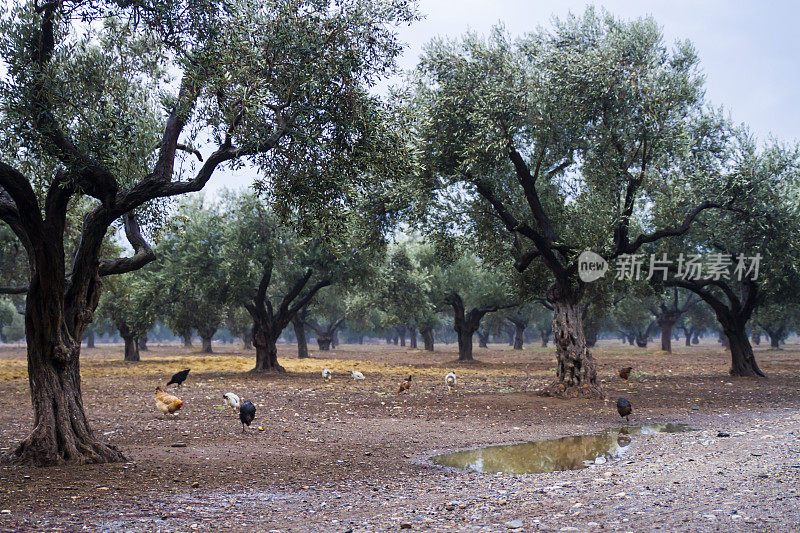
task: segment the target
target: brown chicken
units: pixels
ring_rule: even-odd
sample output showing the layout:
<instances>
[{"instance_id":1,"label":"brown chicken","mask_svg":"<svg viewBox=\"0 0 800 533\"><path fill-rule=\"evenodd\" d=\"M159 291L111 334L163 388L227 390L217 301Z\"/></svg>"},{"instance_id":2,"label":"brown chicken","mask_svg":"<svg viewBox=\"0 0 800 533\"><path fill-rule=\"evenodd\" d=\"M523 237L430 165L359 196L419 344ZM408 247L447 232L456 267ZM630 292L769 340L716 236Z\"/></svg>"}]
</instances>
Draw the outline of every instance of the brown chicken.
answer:
<instances>
[{"instance_id":1,"label":"brown chicken","mask_svg":"<svg viewBox=\"0 0 800 533\"><path fill-rule=\"evenodd\" d=\"M412 376L410 375L409 374L408 378L401 383L399 388L398 393L401 393L409 389L411 385L412 380Z\"/></svg>"},{"instance_id":2,"label":"brown chicken","mask_svg":"<svg viewBox=\"0 0 800 533\"><path fill-rule=\"evenodd\" d=\"M620 378L625 379L627 382L632 369L632 367L627 367L620 370L619 369L619 374Z\"/></svg>"},{"instance_id":3,"label":"brown chicken","mask_svg":"<svg viewBox=\"0 0 800 533\"><path fill-rule=\"evenodd\" d=\"M155 393L155 400L157 408L163 413L166 419L167 414L174 414L182 407L183 403L180 399L163 391L160 387L157 387Z\"/></svg>"}]
</instances>

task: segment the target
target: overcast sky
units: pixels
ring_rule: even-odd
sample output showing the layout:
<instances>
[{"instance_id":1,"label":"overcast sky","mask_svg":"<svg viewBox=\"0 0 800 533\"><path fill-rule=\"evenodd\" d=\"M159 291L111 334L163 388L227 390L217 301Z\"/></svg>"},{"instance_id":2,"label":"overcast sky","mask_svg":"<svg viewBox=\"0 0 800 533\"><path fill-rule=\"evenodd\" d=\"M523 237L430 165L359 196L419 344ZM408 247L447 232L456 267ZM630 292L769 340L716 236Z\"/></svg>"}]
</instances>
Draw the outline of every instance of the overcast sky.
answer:
<instances>
[{"instance_id":1,"label":"overcast sky","mask_svg":"<svg viewBox=\"0 0 800 533\"><path fill-rule=\"evenodd\" d=\"M762 141L772 135L783 141L800 141L800 31L797 26L800 21L800 4L789 0L771 2L707 0L608 0L600 2L573 0L420 0L419 6L426 19L400 30L400 38L409 45L400 63L401 68L413 69L425 43L435 36L457 36L469 29L485 34L496 23L503 22L511 35L520 35L541 26L548 26L553 15L562 17L570 11L580 13L590 4L607 9L618 17L631 19L651 14L662 27L667 44L679 39L689 39L696 47L706 79L707 99L716 106L724 106L737 123L746 122ZM252 174L246 173L234 177L226 172L216 175L205 189L216 190L222 187L238 187L249 184Z\"/></svg>"}]
</instances>

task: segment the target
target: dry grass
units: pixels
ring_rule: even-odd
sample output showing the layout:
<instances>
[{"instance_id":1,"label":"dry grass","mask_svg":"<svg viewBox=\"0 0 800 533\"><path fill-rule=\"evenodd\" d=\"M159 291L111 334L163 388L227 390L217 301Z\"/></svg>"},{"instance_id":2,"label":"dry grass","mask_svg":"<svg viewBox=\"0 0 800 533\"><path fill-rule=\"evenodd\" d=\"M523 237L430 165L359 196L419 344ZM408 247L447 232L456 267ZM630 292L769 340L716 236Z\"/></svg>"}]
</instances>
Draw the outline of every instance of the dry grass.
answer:
<instances>
[{"instance_id":1,"label":"dry grass","mask_svg":"<svg viewBox=\"0 0 800 533\"><path fill-rule=\"evenodd\" d=\"M81 361L81 375L83 379L104 377L165 375L170 374L181 368L191 368L193 374L210 373L240 373L250 371L256 362L254 356L228 355L188 355L180 356L155 354L146 356L139 362L128 362L120 360L121 354L115 350ZM323 368L327 368L335 374L348 374L354 369L366 374L391 374L404 375L413 374L418 376L441 377L443 370L441 366L397 364L378 362L313 357L309 359L279 358L279 362L288 372L296 374L320 374ZM457 368L458 375L479 377L498 376L523 376L531 374L521 369L504 368L481 365L462 365ZM4 358L0 363L0 382L27 380L27 361L19 358Z\"/></svg>"}]
</instances>

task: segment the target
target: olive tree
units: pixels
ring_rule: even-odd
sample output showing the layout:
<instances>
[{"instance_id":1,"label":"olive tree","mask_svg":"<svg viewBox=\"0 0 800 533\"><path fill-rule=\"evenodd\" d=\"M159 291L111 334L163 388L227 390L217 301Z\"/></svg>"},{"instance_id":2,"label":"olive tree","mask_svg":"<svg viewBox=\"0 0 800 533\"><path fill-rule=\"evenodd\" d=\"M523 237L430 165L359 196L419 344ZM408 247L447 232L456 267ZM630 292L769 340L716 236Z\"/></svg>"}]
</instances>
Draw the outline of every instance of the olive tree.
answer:
<instances>
[{"instance_id":1,"label":"olive tree","mask_svg":"<svg viewBox=\"0 0 800 533\"><path fill-rule=\"evenodd\" d=\"M589 248L609 261L666 237L684 234L698 214L717 204L694 194L693 182L704 178L704 165L714 157L718 132L704 110L702 79L694 49L684 41L668 49L657 24L650 17L627 22L590 9L580 16L555 21L553 28L541 29L514 41L498 28L485 40L471 33L458 40L436 39L429 44L412 81L408 97L421 153L420 186L464 196L457 209L473 217L491 217L501 222L507 232L521 241L514 258L520 271L540 261L550 273L552 283L545 296L554 308L553 329L557 355L556 380L543 392L556 395L600 395L594 361L584 336L581 302L587 285L578 276L578 255ZM654 226L648 209L654 205L677 206L671 219Z\"/></svg>"},{"instance_id":2,"label":"olive tree","mask_svg":"<svg viewBox=\"0 0 800 533\"><path fill-rule=\"evenodd\" d=\"M302 235L297 229L297 221L281 219L255 195L228 193L224 199L224 244L221 248L222 260L219 267L226 274L222 282L229 304L245 307L252 321L253 341L256 351L256 364L253 371L284 371L277 358L277 341L283 331L314 298L321 289L346 279L354 262L359 260L359 251L345 245L348 236L342 236L338 250L331 237Z\"/></svg>"},{"instance_id":3,"label":"olive tree","mask_svg":"<svg viewBox=\"0 0 800 533\"><path fill-rule=\"evenodd\" d=\"M247 163L264 167L299 156L327 133L347 131L370 100L365 87L390 71L400 50L392 26L415 18L406 2L343 0L335 3L318 1L180 0L170 2L95 0L22 1L3 14L0 24L0 56L5 61L0 100L0 219L12 230L27 254L26 325L29 377L34 414L34 431L10 453L13 460L35 464L94 463L124 460L122 452L97 438L87 419L81 397L79 360L80 340L97 307L103 277L134 271L155 258L137 223L159 208L158 200L202 189L218 169ZM272 189L289 203L336 204L344 187L335 179L308 184L287 174L274 182ZM69 263L64 252L69 204L75 199L86 199L90 207L79 225L79 243ZM99 255L105 235L120 220L134 253L131 257L107 258Z\"/></svg>"},{"instance_id":4,"label":"olive tree","mask_svg":"<svg viewBox=\"0 0 800 533\"><path fill-rule=\"evenodd\" d=\"M800 250L796 237L800 228L799 187L800 181L800 149L773 143L759 150L756 141L741 131L731 152L729 172L725 175L724 194L730 195L734 203L733 208L704 214L702 224L696 226L680 244L686 248L685 257L697 256L702 272L695 276L687 261L674 265L674 274L665 284L686 289L698 296L712 308L731 353L730 374L734 376L766 376L757 363L746 330L754 313L764 303L775 305L796 302L795 296L800 288L800 277L796 266L800 261Z\"/></svg>"}]
</instances>

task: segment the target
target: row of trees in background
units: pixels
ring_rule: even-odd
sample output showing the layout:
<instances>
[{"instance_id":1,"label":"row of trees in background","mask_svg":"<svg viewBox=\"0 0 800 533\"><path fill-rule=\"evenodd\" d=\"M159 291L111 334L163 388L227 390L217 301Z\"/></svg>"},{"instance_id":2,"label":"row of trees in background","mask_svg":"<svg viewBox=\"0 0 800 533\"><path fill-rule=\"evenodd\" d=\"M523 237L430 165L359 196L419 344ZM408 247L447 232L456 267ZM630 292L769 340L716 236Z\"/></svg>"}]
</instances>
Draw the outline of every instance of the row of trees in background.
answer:
<instances>
[{"instance_id":1,"label":"row of trees in background","mask_svg":"<svg viewBox=\"0 0 800 533\"><path fill-rule=\"evenodd\" d=\"M345 234L333 239L306 236L296 230L297 222L278 217L253 194L227 192L217 204L196 199L182 203L167 220L156 253L158 260L137 271L110 281L98 308L95 327L113 327L125 343L125 360L139 361L138 349L157 320L164 323L178 336L189 339L195 331L202 340L201 351L211 352L211 338L223 327L256 351L255 371L282 370L277 359L276 343L292 324L299 357L308 357L307 334L315 333L320 351L337 344L340 330L357 339L369 335L417 348L417 336L422 337L424 350L434 350L435 335L453 329L461 361L473 360L474 337L484 348L492 335L520 350L530 329L545 347L552 331L553 307L546 298L529 293L533 284L508 264L503 268L486 262L452 239L443 250L442 243L410 239L387 249L382 241L358 242L355 235ZM643 347L660 331L661 349L669 353L680 332L689 347L700 336L724 329L711 307L690 290L642 282L632 294L627 286L592 285L592 293L580 309L588 348L593 346L599 336L612 337ZM799 326L797 305L774 302L761 307L747 328L755 340L766 334L775 347ZM339 259L334 250L336 246L349 248Z\"/></svg>"},{"instance_id":2,"label":"row of trees in background","mask_svg":"<svg viewBox=\"0 0 800 533\"><path fill-rule=\"evenodd\" d=\"M315 331L320 349L329 348L344 325L357 336L377 331L434 347L434 332L451 319L461 360L472 360L474 336L481 345L511 323L514 345L521 349L528 326L546 340L549 320L557 357L554 380L543 392L560 396L601 396L591 349L599 335L610 332L643 345L656 326L668 351L676 327L689 339L718 326L730 346L732 375L761 375L747 333L781 339L793 328L798 284L798 149L774 143L763 148L706 102L698 59L689 42L667 47L654 20L623 21L591 9L514 40L498 27L485 39L470 33L457 40L434 39L404 83L385 100L370 94L375 83L393 73L400 48L393 27L417 20L413 4L400 1L251 1L182 0L171 2L56 1L18 3L0 19L0 51L6 72L0 92L0 292L12 298L2 307L3 334L13 335L16 313L23 312L35 428L12 453L14 460L42 464L120 461L124 455L94 436L82 405L79 365L81 341L88 328L115 328L125 341L126 358L136 359L151 327L160 321L188 342L196 331L206 352L220 327L236 333L256 349L256 371L282 371L276 356L276 340L291 323L304 357L306 331ZM589 284L580 278L578 256L587 249L610 263L633 254L758 254L762 259L758 278L682 277L638 282L609 276ZM259 171L252 193L227 193L214 205L195 198L175 206L169 198L201 190L215 174L244 167ZM390 247L390 235L425 235ZM124 231L132 256L114 238Z\"/></svg>"}]
</instances>

